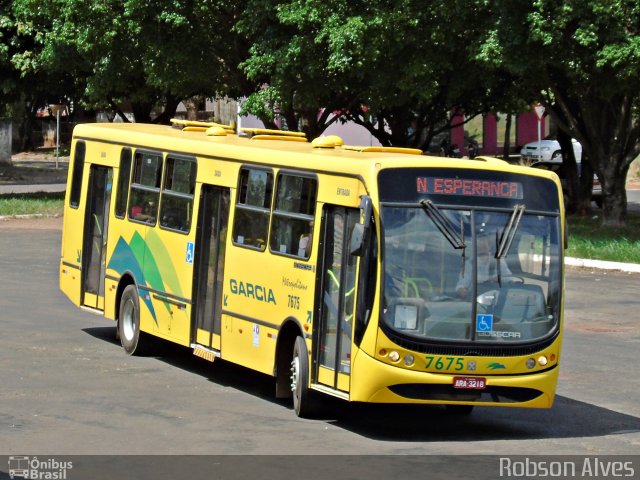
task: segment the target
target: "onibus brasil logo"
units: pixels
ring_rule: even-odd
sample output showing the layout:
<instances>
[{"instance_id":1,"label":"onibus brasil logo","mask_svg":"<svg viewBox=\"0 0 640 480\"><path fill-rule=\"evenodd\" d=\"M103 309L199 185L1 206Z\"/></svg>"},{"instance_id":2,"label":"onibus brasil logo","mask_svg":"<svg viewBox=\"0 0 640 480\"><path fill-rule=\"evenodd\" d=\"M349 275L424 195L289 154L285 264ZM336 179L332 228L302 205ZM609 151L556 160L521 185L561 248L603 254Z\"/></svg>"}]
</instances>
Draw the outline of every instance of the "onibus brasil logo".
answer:
<instances>
[{"instance_id":1,"label":"onibus brasil logo","mask_svg":"<svg viewBox=\"0 0 640 480\"><path fill-rule=\"evenodd\" d=\"M20 456L10 456L8 461L9 475L11 479L18 477L29 479L54 480L63 480L67 479L67 471L73 468L72 461L60 461L50 458L43 460L38 459L38 457Z\"/></svg>"}]
</instances>

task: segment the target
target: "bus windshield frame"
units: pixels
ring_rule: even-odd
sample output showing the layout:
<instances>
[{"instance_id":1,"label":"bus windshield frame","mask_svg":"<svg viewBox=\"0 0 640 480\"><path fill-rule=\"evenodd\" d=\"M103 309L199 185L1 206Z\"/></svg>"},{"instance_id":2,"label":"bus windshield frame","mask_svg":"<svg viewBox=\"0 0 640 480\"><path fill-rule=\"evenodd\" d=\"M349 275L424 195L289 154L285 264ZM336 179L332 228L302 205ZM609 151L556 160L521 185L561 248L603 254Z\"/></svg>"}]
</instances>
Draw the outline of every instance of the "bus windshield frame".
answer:
<instances>
[{"instance_id":1,"label":"bus windshield frame","mask_svg":"<svg viewBox=\"0 0 640 480\"><path fill-rule=\"evenodd\" d=\"M389 337L405 344L413 343L419 351L426 345L460 344L475 348L539 344L555 337L559 331L562 288L562 240L557 188L551 180L507 173L448 169L390 169L381 172L379 179L381 202L380 215L383 228L381 237L382 283L380 326ZM442 191L437 193L432 190L439 184ZM483 187L488 194L476 194ZM464 187L474 194L463 194ZM469 180L466 184L460 181L463 176Z\"/></svg>"}]
</instances>

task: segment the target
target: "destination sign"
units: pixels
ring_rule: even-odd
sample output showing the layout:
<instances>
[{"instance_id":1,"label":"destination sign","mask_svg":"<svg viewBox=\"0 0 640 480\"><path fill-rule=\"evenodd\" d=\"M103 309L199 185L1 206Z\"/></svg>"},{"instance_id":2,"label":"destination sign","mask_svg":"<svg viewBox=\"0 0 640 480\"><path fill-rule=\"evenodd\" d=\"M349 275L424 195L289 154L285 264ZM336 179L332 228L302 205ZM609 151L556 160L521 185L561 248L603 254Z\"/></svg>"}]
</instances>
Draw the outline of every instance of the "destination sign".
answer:
<instances>
[{"instance_id":1,"label":"destination sign","mask_svg":"<svg viewBox=\"0 0 640 480\"><path fill-rule=\"evenodd\" d=\"M464 208L481 207L513 209L518 204L526 205L527 212L534 211L549 212L555 214L559 213L562 196L558 186L553 179L536 176L540 171L521 167L517 172L484 169L446 168L421 166L423 167L389 168L381 170L378 175L380 202L386 204L418 205L428 198L438 205L459 206Z\"/></svg>"},{"instance_id":2,"label":"destination sign","mask_svg":"<svg viewBox=\"0 0 640 480\"><path fill-rule=\"evenodd\" d=\"M416 191L420 194L427 194L480 197L502 198L509 199L523 199L523 188L521 182L491 180L483 179L472 179L441 177L417 177Z\"/></svg>"}]
</instances>

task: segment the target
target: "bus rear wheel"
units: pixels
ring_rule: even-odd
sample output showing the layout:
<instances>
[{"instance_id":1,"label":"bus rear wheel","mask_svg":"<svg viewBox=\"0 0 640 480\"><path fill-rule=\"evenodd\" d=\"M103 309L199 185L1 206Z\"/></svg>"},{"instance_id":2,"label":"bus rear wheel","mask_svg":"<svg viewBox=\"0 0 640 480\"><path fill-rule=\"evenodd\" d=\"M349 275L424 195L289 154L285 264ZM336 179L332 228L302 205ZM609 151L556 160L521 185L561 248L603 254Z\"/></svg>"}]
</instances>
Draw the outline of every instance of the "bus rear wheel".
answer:
<instances>
[{"instance_id":1,"label":"bus rear wheel","mask_svg":"<svg viewBox=\"0 0 640 480\"><path fill-rule=\"evenodd\" d=\"M300 335L295 340L291 365L291 386L293 397L293 405L296 415L303 418L313 418L317 413L317 402L313 392L309 388L309 355L305 340Z\"/></svg>"},{"instance_id":2,"label":"bus rear wheel","mask_svg":"<svg viewBox=\"0 0 640 480\"><path fill-rule=\"evenodd\" d=\"M118 321L118 334L122 346L126 353L130 355L141 355L147 352L149 348L150 341L140 329L140 309L137 288L135 285L128 285L124 290L121 297Z\"/></svg>"}]
</instances>

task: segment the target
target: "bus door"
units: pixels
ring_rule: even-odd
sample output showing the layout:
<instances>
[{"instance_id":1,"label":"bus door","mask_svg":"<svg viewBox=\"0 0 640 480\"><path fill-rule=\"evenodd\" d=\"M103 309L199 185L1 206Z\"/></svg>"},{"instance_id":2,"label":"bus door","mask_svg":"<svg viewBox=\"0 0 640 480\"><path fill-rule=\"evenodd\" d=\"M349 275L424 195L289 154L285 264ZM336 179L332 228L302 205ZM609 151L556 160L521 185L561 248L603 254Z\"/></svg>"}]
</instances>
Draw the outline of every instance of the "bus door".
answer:
<instances>
[{"instance_id":1,"label":"bus door","mask_svg":"<svg viewBox=\"0 0 640 480\"><path fill-rule=\"evenodd\" d=\"M230 190L225 188L203 185L200 197L199 215L197 227L196 241L193 298L194 309L192 322L195 327L194 337L197 344L220 350L221 317L222 309L222 295L224 280L224 266L230 199Z\"/></svg>"},{"instance_id":2,"label":"bus door","mask_svg":"<svg viewBox=\"0 0 640 480\"><path fill-rule=\"evenodd\" d=\"M318 298L319 311L318 324L314 331L313 353L314 377L315 382L343 391L348 392L351 363L351 349L354 321L355 303L356 263L357 257L349 254L349 237L354 225L359 221L361 210L336 206L326 206L323 213L321 232L321 245Z\"/></svg>"},{"instance_id":3,"label":"bus door","mask_svg":"<svg viewBox=\"0 0 640 480\"><path fill-rule=\"evenodd\" d=\"M101 166L92 165L90 170L88 198L84 229L84 239L82 265L82 281L83 305L93 308L104 310L104 295L106 260L106 249L110 203L112 188L113 169Z\"/></svg>"}]
</instances>

